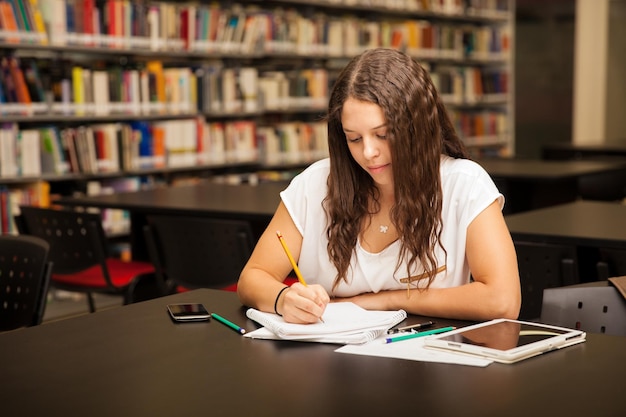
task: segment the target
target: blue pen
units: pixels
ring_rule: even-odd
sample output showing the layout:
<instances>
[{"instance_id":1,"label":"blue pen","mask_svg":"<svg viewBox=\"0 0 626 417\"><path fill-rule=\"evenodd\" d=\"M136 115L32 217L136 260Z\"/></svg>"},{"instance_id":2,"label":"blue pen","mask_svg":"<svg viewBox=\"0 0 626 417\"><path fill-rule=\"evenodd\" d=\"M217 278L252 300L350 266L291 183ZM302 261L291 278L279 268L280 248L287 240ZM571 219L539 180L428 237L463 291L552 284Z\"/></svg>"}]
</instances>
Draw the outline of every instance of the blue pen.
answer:
<instances>
[{"instance_id":1,"label":"blue pen","mask_svg":"<svg viewBox=\"0 0 626 417\"><path fill-rule=\"evenodd\" d=\"M411 333L411 334L394 337L386 338L384 343L391 343L411 339L430 335L437 334L449 331L456 329L455 327L445 327L426 331Z\"/></svg>"}]
</instances>

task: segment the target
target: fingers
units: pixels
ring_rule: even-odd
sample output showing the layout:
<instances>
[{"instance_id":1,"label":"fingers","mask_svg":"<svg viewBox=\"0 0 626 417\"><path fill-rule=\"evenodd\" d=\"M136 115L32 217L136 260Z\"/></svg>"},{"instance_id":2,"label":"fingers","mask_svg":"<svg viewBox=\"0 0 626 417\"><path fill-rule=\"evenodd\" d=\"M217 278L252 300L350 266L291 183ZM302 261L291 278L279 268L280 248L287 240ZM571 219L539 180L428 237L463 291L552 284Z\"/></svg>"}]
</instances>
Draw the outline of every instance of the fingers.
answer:
<instances>
[{"instance_id":1,"label":"fingers","mask_svg":"<svg viewBox=\"0 0 626 417\"><path fill-rule=\"evenodd\" d=\"M291 286L290 290L285 292L283 306L283 317L286 321L294 323L315 323L319 321L330 299L324 288L318 285L311 285L306 287L299 283L296 283Z\"/></svg>"}]
</instances>

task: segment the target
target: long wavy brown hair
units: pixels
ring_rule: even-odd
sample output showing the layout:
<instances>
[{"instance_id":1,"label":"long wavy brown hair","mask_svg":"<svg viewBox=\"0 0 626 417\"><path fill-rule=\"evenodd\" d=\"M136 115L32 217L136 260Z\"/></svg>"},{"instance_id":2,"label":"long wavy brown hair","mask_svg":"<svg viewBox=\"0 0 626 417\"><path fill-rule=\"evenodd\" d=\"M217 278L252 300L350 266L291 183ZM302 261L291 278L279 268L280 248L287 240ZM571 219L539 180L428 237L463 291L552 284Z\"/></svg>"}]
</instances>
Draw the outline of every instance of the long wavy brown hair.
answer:
<instances>
[{"instance_id":1,"label":"long wavy brown hair","mask_svg":"<svg viewBox=\"0 0 626 417\"><path fill-rule=\"evenodd\" d=\"M400 266L402 259L407 259L407 277L415 264L421 264L428 275L426 289L435 278L437 266L434 251L436 245L440 245L442 198L440 175L440 158L442 154L458 158L468 158L468 154L456 132L428 72L411 57L398 50L380 48L367 51L352 59L342 71L333 85L327 116L330 163L330 174L328 180L328 193L323 203L329 220L327 230L329 256L338 271L333 288L337 287L342 280L346 281L351 258L355 251L357 239L366 218L379 209L379 192L370 175L361 168L351 155L341 121L342 106L349 97L381 106L387 126L386 137L390 147L394 181L395 203L390 212L390 217L398 233L401 246L396 272Z\"/></svg>"}]
</instances>

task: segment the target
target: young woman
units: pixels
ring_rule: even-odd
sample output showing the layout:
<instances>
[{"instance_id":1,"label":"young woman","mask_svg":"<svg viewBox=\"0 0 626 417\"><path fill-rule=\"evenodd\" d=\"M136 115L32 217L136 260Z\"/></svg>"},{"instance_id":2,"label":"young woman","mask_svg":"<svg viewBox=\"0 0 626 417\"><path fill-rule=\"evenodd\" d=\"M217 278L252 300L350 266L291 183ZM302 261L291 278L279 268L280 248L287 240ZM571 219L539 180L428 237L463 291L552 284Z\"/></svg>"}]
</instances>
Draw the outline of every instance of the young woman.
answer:
<instances>
[{"instance_id":1,"label":"young woman","mask_svg":"<svg viewBox=\"0 0 626 417\"><path fill-rule=\"evenodd\" d=\"M240 276L237 293L245 305L280 314L289 322L310 323L318 321L329 301L351 301L364 308L380 310L403 309L414 314L476 320L518 317L521 300L518 269L514 247L501 211L504 199L487 173L477 164L469 160L427 72L414 60L402 52L382 48L367 51L351 60L333 86L327 115L330 158L314 163L293 180L281 194L281 203ZM283 282L293 268L276 235L281 232L308 285L297 283L288 288Z\"/></svg>"}]
</instances>

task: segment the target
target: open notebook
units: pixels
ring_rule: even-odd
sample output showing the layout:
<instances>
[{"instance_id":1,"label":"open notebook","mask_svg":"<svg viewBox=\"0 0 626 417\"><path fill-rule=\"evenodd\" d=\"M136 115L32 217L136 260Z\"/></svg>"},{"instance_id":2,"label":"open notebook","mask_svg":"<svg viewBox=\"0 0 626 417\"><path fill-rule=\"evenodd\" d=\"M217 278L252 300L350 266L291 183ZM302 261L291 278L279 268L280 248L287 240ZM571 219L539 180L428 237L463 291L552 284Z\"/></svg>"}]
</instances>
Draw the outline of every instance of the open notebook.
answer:
<instances>
[{"instance_id":1,"label":"open notebook","mask_svg":"<svg viewBox=\"0 0 626 417\"><path fill-rule=\"evenodd\" d=\"M278 314L264 312L251 308L247 310L247 317L265 327L245 334L245 337L264 339L276 339L302 341L344 344L361 344L375 339L388 329L405 319L407 315L404 310L388 311L376 311L366 310L350 302L328 303L323 318L324 322L309 324L298 324L288 323Z\"/></svg>"}]
</instances>

